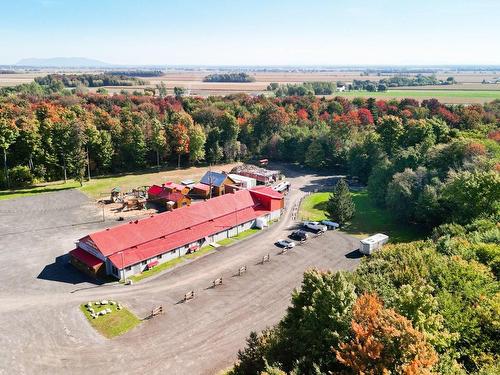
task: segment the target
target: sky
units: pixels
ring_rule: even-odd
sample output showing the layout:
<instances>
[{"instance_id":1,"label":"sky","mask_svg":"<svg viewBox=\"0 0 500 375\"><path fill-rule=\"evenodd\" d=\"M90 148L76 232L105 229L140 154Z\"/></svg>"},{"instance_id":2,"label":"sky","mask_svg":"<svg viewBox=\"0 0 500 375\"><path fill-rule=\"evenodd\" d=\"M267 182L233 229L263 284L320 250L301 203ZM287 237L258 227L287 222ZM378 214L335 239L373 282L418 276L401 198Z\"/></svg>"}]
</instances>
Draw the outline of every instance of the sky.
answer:
<instances>
[{"instance_id":1,"label":"sky","mask_svg":"<svg viewBox=\"0 0 500 375\"><path fill-rule=\"evenodd\" d=\"M113 64L134 65L368 65L483 64L500 65L500 0L1 0L0 5L0 64L13 64L23 58L78 57L92 58Z\"/></svg>"}]
</instances>

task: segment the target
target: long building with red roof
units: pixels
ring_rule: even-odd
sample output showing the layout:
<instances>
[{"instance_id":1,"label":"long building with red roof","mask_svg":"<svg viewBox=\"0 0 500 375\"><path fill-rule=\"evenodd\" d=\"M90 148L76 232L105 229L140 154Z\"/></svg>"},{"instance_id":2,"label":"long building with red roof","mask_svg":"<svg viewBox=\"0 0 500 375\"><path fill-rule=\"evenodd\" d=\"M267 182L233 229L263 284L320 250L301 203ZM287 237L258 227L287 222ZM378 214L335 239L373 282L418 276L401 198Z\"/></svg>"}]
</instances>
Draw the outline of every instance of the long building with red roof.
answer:
<instances>
[{"instance_id":1,"label":"long building with red roof","mask_svg":"<svg viewBox=\"0 0 500 375\"><path fill-rule=\"evenodd\" d=\"M77 248L70 252L71 263L80 269L94 276L112 275L118 278L124 278L141 272L149 268L196 250L203 246L238 234L255 226L257 221L266 221L278 219L284 206L283 196L269 187L258 187L250 190L241 190L192 205L113 227L102 231L89 234L78 241Z\"/></svg>"}]
</instances>

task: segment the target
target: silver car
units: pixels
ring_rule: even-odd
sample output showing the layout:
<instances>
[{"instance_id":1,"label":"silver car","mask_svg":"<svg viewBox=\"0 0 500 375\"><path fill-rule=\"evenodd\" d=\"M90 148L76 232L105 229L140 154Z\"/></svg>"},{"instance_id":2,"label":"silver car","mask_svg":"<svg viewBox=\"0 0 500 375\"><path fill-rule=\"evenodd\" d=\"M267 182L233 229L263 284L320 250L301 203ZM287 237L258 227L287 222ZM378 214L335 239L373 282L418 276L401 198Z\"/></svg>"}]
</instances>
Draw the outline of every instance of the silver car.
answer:
<instances>
[{"instance_id":1,"label":"silver car","mask_svg":"<svg viewBox=\"0 0 500 375\"><path fill-rule=\"evenodd\" d=\"M280 240L276 241L276 245L281 247L289 249L295 247L296 244L293 241L285 239L278 239Z\"/></svg>"}]
</instances>

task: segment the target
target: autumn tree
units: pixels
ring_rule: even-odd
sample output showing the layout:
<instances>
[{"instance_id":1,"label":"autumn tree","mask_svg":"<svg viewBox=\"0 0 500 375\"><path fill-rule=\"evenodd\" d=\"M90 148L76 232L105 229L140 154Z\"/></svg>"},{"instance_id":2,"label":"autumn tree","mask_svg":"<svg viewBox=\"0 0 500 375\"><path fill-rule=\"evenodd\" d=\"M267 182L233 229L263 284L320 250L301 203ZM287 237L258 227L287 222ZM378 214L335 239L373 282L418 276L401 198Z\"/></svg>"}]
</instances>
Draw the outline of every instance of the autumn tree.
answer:
<instances>
[{"instance_id":1,"label":"autumn tree","mask_svg":"<svg viewBox=\"0 0 500 375\"><path fill-rule=\"evenodd\" d=\"M404 129L403 124L401 118L396 116L390 115L389 116L385 116L379 119L378 125L376 129L380 136L381 142L384 148L388 155L392 155L400 145L400 139L404 133Z\"/></svg>"},{"instance_id":2,"label":"autumn tree","mask_svg":"<svg viewBox=\"0 0 500 375\"><path fill-rule=\"evenodd\" d=\"M175 154L177 154L178 158L177 168L180 168L181 155L189 153L189 136L187 127L181 123L177 123L172 126L172 149Z\"/></svg>"},{"instance_id":3,"label":"autumn tree","mask_svg":"<svg viewBox=\"0 0 500 375\"><path fill-rule=\"evenodd\" d=\"M437 355L432 347L425 339L424 335L413 327L410 321L393 310L384 308L383 304L377 296L370 294L364 294L357 299L352 311L353 317L351 327L353 336L351 340L340 344L337 348L333 350L338 361L348 367L356 374L397 374L410 375L431 374L432 366L437 363Z\"/></svg>"},{"instance_id":4,"label":"autumn tree","mask_svg":"<svg viewBox=\"0 0 500 375\"><path fill-rule=\"evenodd\" d=\"M3 150L4 168L4 176L6 180L7 185L8 189L10 186L7 163L7 151L10 145L14 142L17 137L19 133L17 128L15 125L14 121L3 116L2 117L0 111L0 146Z\"/></svg>"},{"instance_id":5,"label":"autumn tree","mask_svg":"<svg viewBox=\"0 0 500 375\"><path fill-rule=\"evenodd\" d=\"M298 366L299 373L309 374L319 367L323 373L343 369L335 359L328 355L331 347L337 347L340 342L345 341L348 337L351 309L356 297L353 286L342 273L322 272L315 270L311 270L304 273L304 277L300 291L295 291L292 295L292 306L288 308L286 315L278 327L278 342L275 349L279 354L273 359L277 362L281 363L282 369L288 372Z\"/></svg>"},{"instance_id":6,"label":"autumn tree","mask_svg":"<svg viewBox=\"0 0 500 375\"><path fill-rule=\"evenodd\" d=\"M190 162L195 163L200 161L205 158L205 148L206 136L204 130L199 124L195 124L188 129L189 143L190 141L189 148L189 154Z\"/></svg>"},{"instance_id":7,"label":"autumn tree","mask_svg":"<svg viewBox=\"0 0 500 375\"><path fill-rule=\"evenodd\" d=\"M153 119L151 127L151 143L152 147L156 154L156 160L157 168L160 169L160 155L167 145L166 133L164 128L161 123L158 119Z\"/></svg>"}]
</instances>

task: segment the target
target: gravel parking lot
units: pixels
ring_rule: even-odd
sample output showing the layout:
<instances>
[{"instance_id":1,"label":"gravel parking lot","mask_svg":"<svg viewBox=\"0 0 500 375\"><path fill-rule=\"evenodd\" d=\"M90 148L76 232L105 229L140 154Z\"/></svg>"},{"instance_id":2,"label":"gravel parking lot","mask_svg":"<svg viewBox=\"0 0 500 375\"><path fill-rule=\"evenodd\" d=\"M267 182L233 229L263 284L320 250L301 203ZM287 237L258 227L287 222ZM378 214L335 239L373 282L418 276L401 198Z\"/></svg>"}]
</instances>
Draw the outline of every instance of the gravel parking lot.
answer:
<instances>
[{"instance_id":1,"label":"gravel parking lot","mask_svg":"<svg viewBox=\"0 0 500 375\"><path fill-rule=\"evenodd\" d=\"M301 245L282 255L274 243L278 238L285 238L296 225L292 218L292 209L306 193L332 181L331 177L286 170L293 187L287 199L287 210L281 221L252 237L133 286L114 284L99 285L89 280L65 263L64 253L73 248L75 240L91 231L118 223L100 223L100 210L80 192L72 190L0 202L0 330L0 372L74 374L93 372L124 373L213 374L234 362L238 349L244 346L245 339L251 330L260 330L279 321L289 304L291 291L300 284L304 270L313 267L338 270L355 268L358 263L358 240L337 232L328 232ZM122 302L143 319L153 307L162 304L166 313L142 324L119 338L107 340L93 330L78 309L80 303L101 298L112 298ZM194 289L197 298L186 303L180 303L184 293ZM211 289L212 280L223 276L223 285ZM241 265L248 265L247 274L234 276ZM269 252L271 261L262 265L257 262Z\"/></svg>"}]
</instances>

